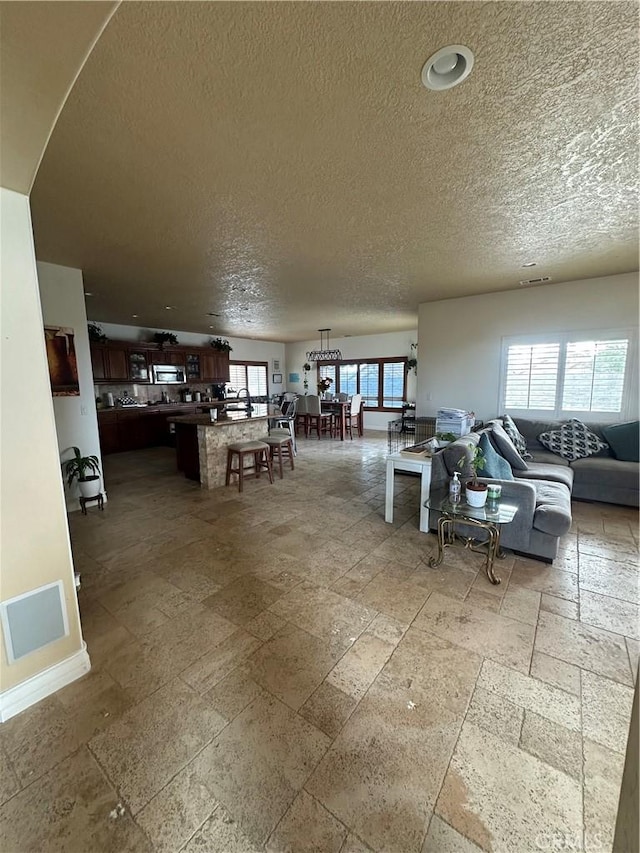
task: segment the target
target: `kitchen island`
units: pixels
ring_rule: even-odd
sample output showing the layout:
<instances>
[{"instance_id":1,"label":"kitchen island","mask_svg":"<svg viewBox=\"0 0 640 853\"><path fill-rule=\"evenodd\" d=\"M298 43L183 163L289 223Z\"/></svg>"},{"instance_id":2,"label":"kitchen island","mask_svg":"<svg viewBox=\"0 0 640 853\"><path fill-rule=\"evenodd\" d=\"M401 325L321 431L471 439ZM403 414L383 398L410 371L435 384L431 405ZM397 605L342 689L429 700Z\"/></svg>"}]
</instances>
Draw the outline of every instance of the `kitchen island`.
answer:
<instances>
[{"instance_id":1,"label":"kitchen island","mask_svg":"<svg viewBox=\"0 0 640 853\"><path fill-rule=\"evenodd\" d=\"M259 440L267 436L268 408L267 404L254 404L251 410L247 411L245 407L231 406L219 411L218 420L212 421L209 414L197 414L169 417L168 421L175 424L177 464L186 477L200 482L203 488L212 489L225 484L228 445L235 442Z\"/></svg>"}]
</instances>

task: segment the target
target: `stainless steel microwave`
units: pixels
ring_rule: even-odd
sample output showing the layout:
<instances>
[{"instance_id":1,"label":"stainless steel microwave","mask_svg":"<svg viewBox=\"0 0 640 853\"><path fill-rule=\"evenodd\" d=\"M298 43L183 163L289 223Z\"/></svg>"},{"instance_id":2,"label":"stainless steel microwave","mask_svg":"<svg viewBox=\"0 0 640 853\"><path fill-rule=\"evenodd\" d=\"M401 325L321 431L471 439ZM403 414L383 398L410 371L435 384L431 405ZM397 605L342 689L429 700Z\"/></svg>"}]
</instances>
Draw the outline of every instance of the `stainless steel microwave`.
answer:
<instances>
[{"instance_id":1,"label":"stainless steel microwave","mask_svg":"<svg viewBox=\"0 0 640 853\"><path fill-rule=\"evenodd\" d=\"M186 384L186 375L184 367L177 365L152 365L153 382L157 384Z\"/></svg>"}]
</instances>

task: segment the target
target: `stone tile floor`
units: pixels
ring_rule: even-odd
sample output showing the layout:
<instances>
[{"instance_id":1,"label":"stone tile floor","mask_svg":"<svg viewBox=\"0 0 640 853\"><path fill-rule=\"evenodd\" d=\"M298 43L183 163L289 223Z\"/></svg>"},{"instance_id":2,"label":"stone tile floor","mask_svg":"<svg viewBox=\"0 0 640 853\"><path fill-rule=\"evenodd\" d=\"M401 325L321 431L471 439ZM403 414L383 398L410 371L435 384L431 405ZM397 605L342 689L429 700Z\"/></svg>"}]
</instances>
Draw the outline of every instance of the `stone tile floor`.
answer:
<instances>
[{"instance_id":1,"label":"stone tile floor","mask_svg":"<svg viewBox=\"0 0 640 853\"><path fill-rule=\"evenodd\" d=\"M196 853L271 851L446 853L450 851L611 850L638 653L638 517L634 509L574 502L574 525L554 566L511 556L499 565L503 583L494 588L480 570L481 558L466 551L449 552L443 568L428 568L435 538L417 531L418 480L398 475L394 525L383 522L386 439L374 433L355 441L301 440L295 470L271 486L265 479L207 493L175 473L172 451L157 449L105 458L109 500L104 511L69 517L75 561L83 576L79 608L93 668L91 673L0 728L0 843L3 851L158 851Z\"/></svg>"}]
</instances>

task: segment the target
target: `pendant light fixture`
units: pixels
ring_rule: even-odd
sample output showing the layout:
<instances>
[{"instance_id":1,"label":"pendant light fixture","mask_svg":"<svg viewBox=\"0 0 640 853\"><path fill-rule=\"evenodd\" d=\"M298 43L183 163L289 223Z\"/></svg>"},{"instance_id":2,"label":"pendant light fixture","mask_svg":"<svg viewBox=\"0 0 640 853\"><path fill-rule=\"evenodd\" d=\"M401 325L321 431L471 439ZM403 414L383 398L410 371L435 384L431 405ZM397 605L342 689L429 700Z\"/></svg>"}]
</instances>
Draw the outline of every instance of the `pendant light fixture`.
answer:
<instances>
[{"instance_id":1,"label":"pendant light fixture","mask_svg":"<svg viewBox=\"0 0 640 853\"><path fill-rule=\"evenodd\" d=\"M330 349L329 333L332 329L319 329L321 337L319 350L314 350L306 352L306 358L308 362L329 361L342 361L342 356L340 349ZM324 335L326 332L326 348L324 342Z\"/></svg>"}]
</instances>

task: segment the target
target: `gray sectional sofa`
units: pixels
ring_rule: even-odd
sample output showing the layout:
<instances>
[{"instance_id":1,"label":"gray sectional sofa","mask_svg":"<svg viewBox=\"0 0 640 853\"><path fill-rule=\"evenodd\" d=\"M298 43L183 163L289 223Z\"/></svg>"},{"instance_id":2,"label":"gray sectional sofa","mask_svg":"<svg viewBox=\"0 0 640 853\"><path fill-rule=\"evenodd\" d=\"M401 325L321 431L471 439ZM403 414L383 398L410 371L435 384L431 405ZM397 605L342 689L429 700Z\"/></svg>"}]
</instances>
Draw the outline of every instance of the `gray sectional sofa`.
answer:
<instances>
[{"instance_id":1,"label":"gray sectional sofa","mask_svg":"<svg viewBox=\"0 0 640 853\"><path fill-rule=\"evenodd\" d=\"M518 504L518 512L512 522L502 527L501 545L518 553L551 563L557 555L560 538L570 530L572 522L571 511L571 498L618 503L638 507L638 492L639 464L635 462L623 462L614 458L608 450L597 455L569 463L561 457L547 450L536 439L543 432L556 428L557 424L514 419L516 426L527 443L527 450L532 456L525 469L512 468L513 479L479 478L482 482L493 482L502 484L502 502ZM433 456L431 474L431 493L447 489L453 472L460 469L461 457L466 460L463 466L463 482L469 472L468 464L472 451L470 447L479 444L482 431L491 439L493 427L491 422L486 428L462 437ZM438 513L430 512L430 529L436 530ZM602 437L601 424L588 424L593 431Z\"/></svg>"},{"instance_id":2,"label":"gray sectional sofa","mask_svg":"<svg viewBox=\"0 0 640 853\"><path fill-rule=\"evenodd\" d=\"M637 507L639 502L640 463L623 461L614 457L610 449L604 450L595 455L568 463L561 457L547 450L538 440L539 434L556 429L560 426L560 421L546 422L514 418L514 422L526 440L527 450L532 456L535 463L544 463L568 467L574 472L572 498L588 501L595 501ZM603 442L607 443L607 438L603 432L607 424L590 422L586 424Z\"/></svg>"}]
</instances>

